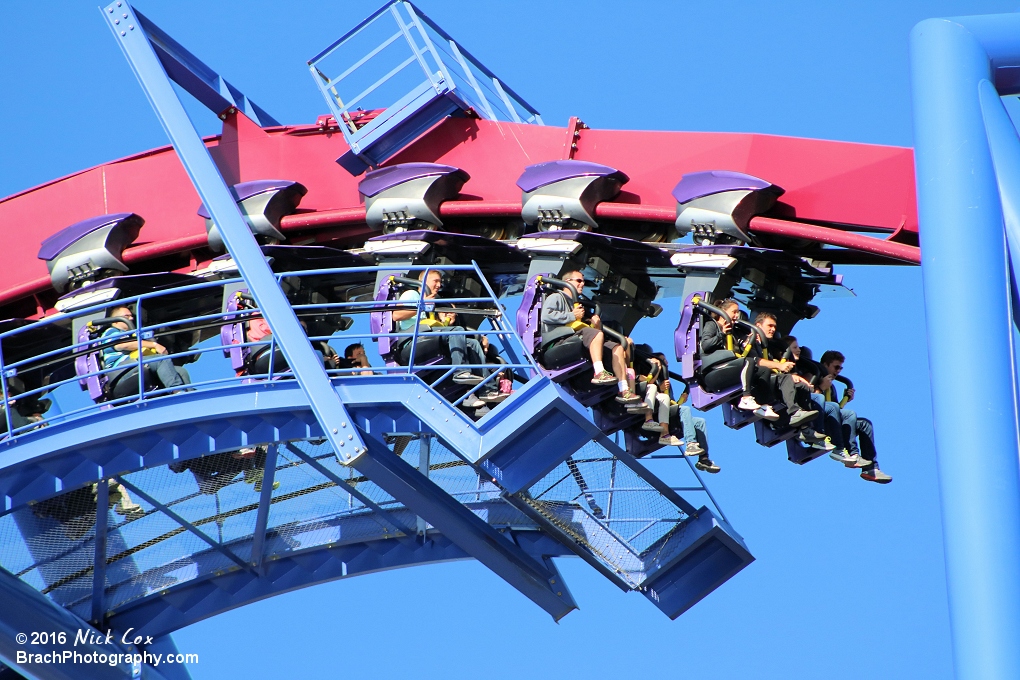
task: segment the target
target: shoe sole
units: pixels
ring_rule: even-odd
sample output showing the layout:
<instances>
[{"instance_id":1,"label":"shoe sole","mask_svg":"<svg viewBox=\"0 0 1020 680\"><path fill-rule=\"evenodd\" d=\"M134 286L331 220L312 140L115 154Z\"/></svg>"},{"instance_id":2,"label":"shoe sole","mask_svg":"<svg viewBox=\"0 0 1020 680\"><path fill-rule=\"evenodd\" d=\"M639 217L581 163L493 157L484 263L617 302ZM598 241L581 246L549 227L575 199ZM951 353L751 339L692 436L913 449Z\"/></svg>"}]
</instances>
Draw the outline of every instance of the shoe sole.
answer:
<instances>
[{"instance_id":1,"label":"shoe sole","mask_svg":"<svg viewBox=\"0 0 1020 680\"><path fill-rule=\"evenodd\" d=\"M887 484L892 482L892 478L884 479L879 479L867 477L862 474L861 477L863 480L875 483L882 484Z\"/></svg>"}]
</instances>

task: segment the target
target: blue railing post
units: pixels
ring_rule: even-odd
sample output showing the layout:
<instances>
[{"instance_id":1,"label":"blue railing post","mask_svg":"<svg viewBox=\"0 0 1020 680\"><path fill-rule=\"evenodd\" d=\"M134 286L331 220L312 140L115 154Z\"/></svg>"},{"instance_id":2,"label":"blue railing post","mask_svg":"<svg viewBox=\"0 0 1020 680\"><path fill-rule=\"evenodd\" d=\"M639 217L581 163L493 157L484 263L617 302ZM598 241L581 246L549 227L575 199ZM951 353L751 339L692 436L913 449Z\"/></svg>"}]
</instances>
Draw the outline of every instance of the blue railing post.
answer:
<instances>
[{"instance_id":1,"label":"blue railing post","mask_svg":"<svg viewBox=\"0 0 1020 680\"><path fill-rule=\"evenodd\" d=\"M1020 67L1020 14L926 20L915 27L911 36L911 53L917 187L930 372L950 614L956 675L961 680L1020 677L1020 496L1015 373L1003 213L978 91L993 86L998 68ZM980 337L982 371L961 365L961 356ZM968 311L977 300L986 311L979 329L967 321Z\"/></svg>"}]
</instances>

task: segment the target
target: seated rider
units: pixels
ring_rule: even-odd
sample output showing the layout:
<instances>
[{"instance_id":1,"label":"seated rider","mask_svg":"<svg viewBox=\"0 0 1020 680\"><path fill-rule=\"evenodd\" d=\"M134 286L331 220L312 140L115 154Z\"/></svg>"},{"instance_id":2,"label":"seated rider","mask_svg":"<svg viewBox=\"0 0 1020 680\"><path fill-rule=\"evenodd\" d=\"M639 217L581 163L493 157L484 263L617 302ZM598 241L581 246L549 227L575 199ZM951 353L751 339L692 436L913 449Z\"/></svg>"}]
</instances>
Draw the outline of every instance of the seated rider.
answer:
<instances>
[{"instance_id":1,"label":"seated rider","mask_svg":"<svg viewBox=\"0 0 1020 680\"><path fill-rule=\"evenodd\" d=\"M459 326L443 326L435 313L423 311L417 321L419 332L434 332L443 333L443 340L448 350L452 366L483 363L482 351L479 342L465 335L452 332L465 330ZM422 293L415 289L409 289L400 294L399 300L414 303L413 307L394 310L391 315L398 332L407 333L414 332L417 302L422 298ZM428 270L428 277L423 283L424 300L435 300L442 286L442 274L437 270ZM482 381L484 377L474 374L470 369L462 369L452 374L453 381L459 384L475 385ZM419 281L425 273L424 269L419 275ZM403 344L411 342L409 337Z\"/></svg>"},{"instance_id":2,"label":"seated rider","mask_svg":"<svg viewBox=\"0 0 1020 680\"><path fill-rule=\"evenodd\" d=\"M375 373L371 370L371 366L367 358L363 344L359 343L355 343L347 346L344 352L344 357L356 368L364 369L365 370L355 371L352 375L372 375Z\"/></svg>"},{"instance_id":3,"label":"seated rider","mask_svg":"<svg viewBox=\"0 0 1020 680\"><path fill-rule=\"evenodd\" d=\"M834 382L836 377L841 373L845 359L844 355L838 351L830 350L824 353L820 359L823 375L819 381L818 388L827 401L836 402L841 411L843 426L843 437L849 449L849 459L854 462L853 467L860 467L856 460L864 460L864 464L860 475L864 480L882 484L891 483L892 477L879 469L873 423L868 419L858 417L855 411L844 407L855 397L854 388L846 387L843 397L839 398Z\"/></svg>"},{"instance_id":4,"label":"seated rider","mask_svg":"<svg viewBox=\"0 0 1020 680\"><path fill-rule=\"evenodd\" d=\"M736 339L733 335L733 323L741 317L741 310L735 300L727 299L714 304L717 309L725 313L724 317L714 313L702 320L701 331L698 338L698 352L701 359L702 382L706 390L717 393L739 383L744 366L744 358L737 356Z\"/></svg>"},{"instance_id":5,"label":"seated rider","mask_svg":"<svg viewBox=\"0 0 1020 680\"><path fill-rule=\"evenodd\" d=\"M100 355L104 369L121 368L125 370L131 367L138 358L139 342L135 334L125 335L126 332L132 330L125 321L115 321L103 331L100 338L124 337L121 341L103 348ZM175 388L191 382L185 369L175 366L170 358L145 361L144 367L152 369L163 388ZM147 356L168 354L167 348L155 341L142 339L141 344L142 354ZM121 318L130 321L135 318L129 306L116 306L107 310L106 318ZM111 378L118 374L110 373Z\"/></svg>"},{"instance_id":6,"label":"seated rider","mask_svg":"<svg viewBox=\"0 0 1020 680\"><path fill-rule=\"evenodd\" d=\"M794 362L780 359L776 360L770 358L768 345L775 335L777 327L776 317L768 312L760 312L755 319L755 325L762 333L752 332L746 341L747 356L741 376L743 395L737 407L743 410L757 411L762 408L754 397L755 392L772 398L777 390L786 407L791 427L798 428L807 424L818 415L817 411L810 409L810 391L802 381L795 381L791 373L795 366ZM764 334L764 343L760 336Z\"/></svg>"},{"instance_id":7,"label":"seated rider","mask_svg":"<svg viewBox=\"0 0 1020 680\"><path fill-rule=\"evenodd\" d=\"M541 320L542 332L544 336L559 328L568 327L581 337L583 346L589 351L595 373L591 381L594 385L610 385L616 382L619 393L617 400L625 404L636 404L642 400L629 389L626 371L626 355L623 347L619 343L606 339L599 315L593 315L586 320L585 311L582 305L575 303L572 307L566 295L559 291L547 295L542 307ZM586 280L581 272L574 270L563 274L561 279L572 285L579 295L583 290ZM610 350L613 373L606 370L603 362L604 350Z\"/></svg>"}]
</instances>

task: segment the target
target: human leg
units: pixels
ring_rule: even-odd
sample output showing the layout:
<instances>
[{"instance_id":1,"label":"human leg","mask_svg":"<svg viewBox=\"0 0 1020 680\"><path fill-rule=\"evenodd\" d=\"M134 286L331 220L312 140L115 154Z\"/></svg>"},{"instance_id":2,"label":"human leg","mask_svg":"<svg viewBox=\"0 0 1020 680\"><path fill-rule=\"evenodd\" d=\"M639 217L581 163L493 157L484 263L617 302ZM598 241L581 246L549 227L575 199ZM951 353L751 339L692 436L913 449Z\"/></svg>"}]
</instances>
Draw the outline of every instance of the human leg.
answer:
<instances>
[{"instance_id":1,"label":"human leg","mask_svg":"<svg viewBox=\"0 0 1020 680\"><path fill-rule=\"evenodd\" d=\"M583 346L587 349L593 363L594 375L592 379L592 384L603 385L607 385L616 382L616 377L610 372L605 370L603 359L603 352L606 347L606 343L603 332L597 329L589 327L585 327L580 332Z\"/></svg>"},{"instance_id":2,"label":"human leg","mask_svg":"<svg viewBox=\"0 0 1020 680\"><path fill-rule=\"evenodd\" d=\"M171 388L180 386L185 384L181 375L171 360L165 358L145 363L145 366L152 368L156 374L157 378L164 388Z\"/></svg>"},{"instance_id":3,"label":"human leg","mask_svg":"<svg viewBox=\"0 0 1020 680\"><path fill-rule=\"evenodd\" d=\"M861 458L867 462L860 475L864 480L882 484L891 483L892 477L881 470L877 460L877 451L875 446L874 429L873 423L869 419L863 418L857 418L857 433L860 440Z\"/></svg>"}]
</instances>

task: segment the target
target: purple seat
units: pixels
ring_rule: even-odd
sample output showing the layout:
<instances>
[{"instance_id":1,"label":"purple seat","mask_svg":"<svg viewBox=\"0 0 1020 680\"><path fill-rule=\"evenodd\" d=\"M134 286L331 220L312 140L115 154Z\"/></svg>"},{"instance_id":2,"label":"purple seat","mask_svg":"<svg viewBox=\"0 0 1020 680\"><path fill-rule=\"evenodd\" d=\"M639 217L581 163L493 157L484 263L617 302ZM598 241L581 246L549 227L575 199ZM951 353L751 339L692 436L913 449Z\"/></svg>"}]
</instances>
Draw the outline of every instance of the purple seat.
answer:
<instances>
[{"instance_id":1,"label":"purple seat","mask_svg":"<svg viewBox=\"0 0 1020 680\"><path fill-rule=\"evenodd\" d=\"M120 370L98 374L104 368L101 356L101 343L99 339L103 330L94 322L90 322L79 330L76 340L78 344L91 343L75 357L75 373L79 378L79 383L82 389L87 391L94 402L99 403L115 399L138 395L139 379L138 374L139 366L137 362L130 363ZM144 390L153 389L156 383L150 366L145 365Z\"/></svg>"},{"instance_id":2,"label":"purple seat","mask_svg":"<svg viewBox=\"0 0 1020 680\"><path fill-rule=\"evenodd\" d=\"M541 311L545 295L554 290L548 283L549 275L535 275L527 282L515 321L516 329L526 348L535 358L542 373L554 381L564 386L578 402L587 407L596 407L610 400L606 409L596 408L595 417L597 426L608 434L626 426L633 418L629 413L625 418L611 409L617 403L611 400L616 391L615 386L593 386L589 381L592 369L592 363L578 336L567 335L567 339L553 347L543 347L543 339L541 335ZM554 348L556 356L549 354Z\"/></svg>"},{"instance_id":3,"label":"purple seat","mask_svg":"<svg viewBox=\"0 0 1020 680\"><path fill-rule=\"evenodd\" d=\"M370 312L370 331L375 337L380 355L390 367L408 364L410 357L407 339L380 335L398 332L392 317L392 308ZM448 363L448 359L442 349L440 338L425 337L429 333L420 334L414 354L415 373L419 372L417 367L426 367L436 364ZM389 276L382 281L376 291L374 301L385 302L396 300L410 285L407 279L395 276Z\"/></svg>"},{"instance_id":4,"label":"purple seat","mask_svg":"<svg viewBox=\"0 0 1020 680\"><path fill-rule=\"evenodd\" d=\"M674 333L674 341L677 360L681 362L681 374L690 386L690 396L692 407L702 411L707 411L722 403L730 401L742 392L739 384L719 392L708 392L699 382L701 363L698 343L700 328L701 313L694 308L693 298L705 299L705 292L695 292L685 299L680 321Z\"/></svg>"},{"instance_id":5,"label":"purple seat","mask_svg":"<svg viewBox=\"0 0 1020 680\"><path fill-rule=\"evenodd\" d=\"M551 275L536 275L529 279L524 290L521 304L516 314L516 329L523 342L525 347L536 359L542 372L556 382L565 382L577 373L592 366L586 355L582 354L578 361L555 368L547 368L542 362L541 314L545 291L542 290L541 283L543 276L547 277Z\"/></svg>"},{"instance_id":6,"label":"purple seat","mask_svg":"<svg viewBox=\"0 0 1020 680\"><path fill-rule=\"evenodd\" d=\"M254 374L252 375L268 374L270 366L270 342L255 346L245 344L253 341L248 338L246 329L249 322L260 317L254 316L241 316L237 313L246 310L257 309L250 299L247 289L239 289L229 297L225 311L229 314L223 319L230 322L221 326L220 333L221 345L225 346L224 355L230 359L232 367L238 375ZM289 371L289 367L281 349L278 345L272 355L273 374Z\"/></svg>"},{"instance_id":7,"label":"purple seat","mask_svg":"<svg viewBox=\"0 0 1020 680\"><path fill-rule=\"evenodd\" d=\"M75 359L75 372L79 379L79 384L83 390L88 390L90 398L97 402L101 401L104 396L104 386L108 380L108 374L96 375L88 375L98 373L101 369L99 355L99 350L79 354ZM94 339L91 327L87 323L79 331L75 342L80 345ZM95 346L91 344L90 349Z\"/></svg>"}]
</instances>

